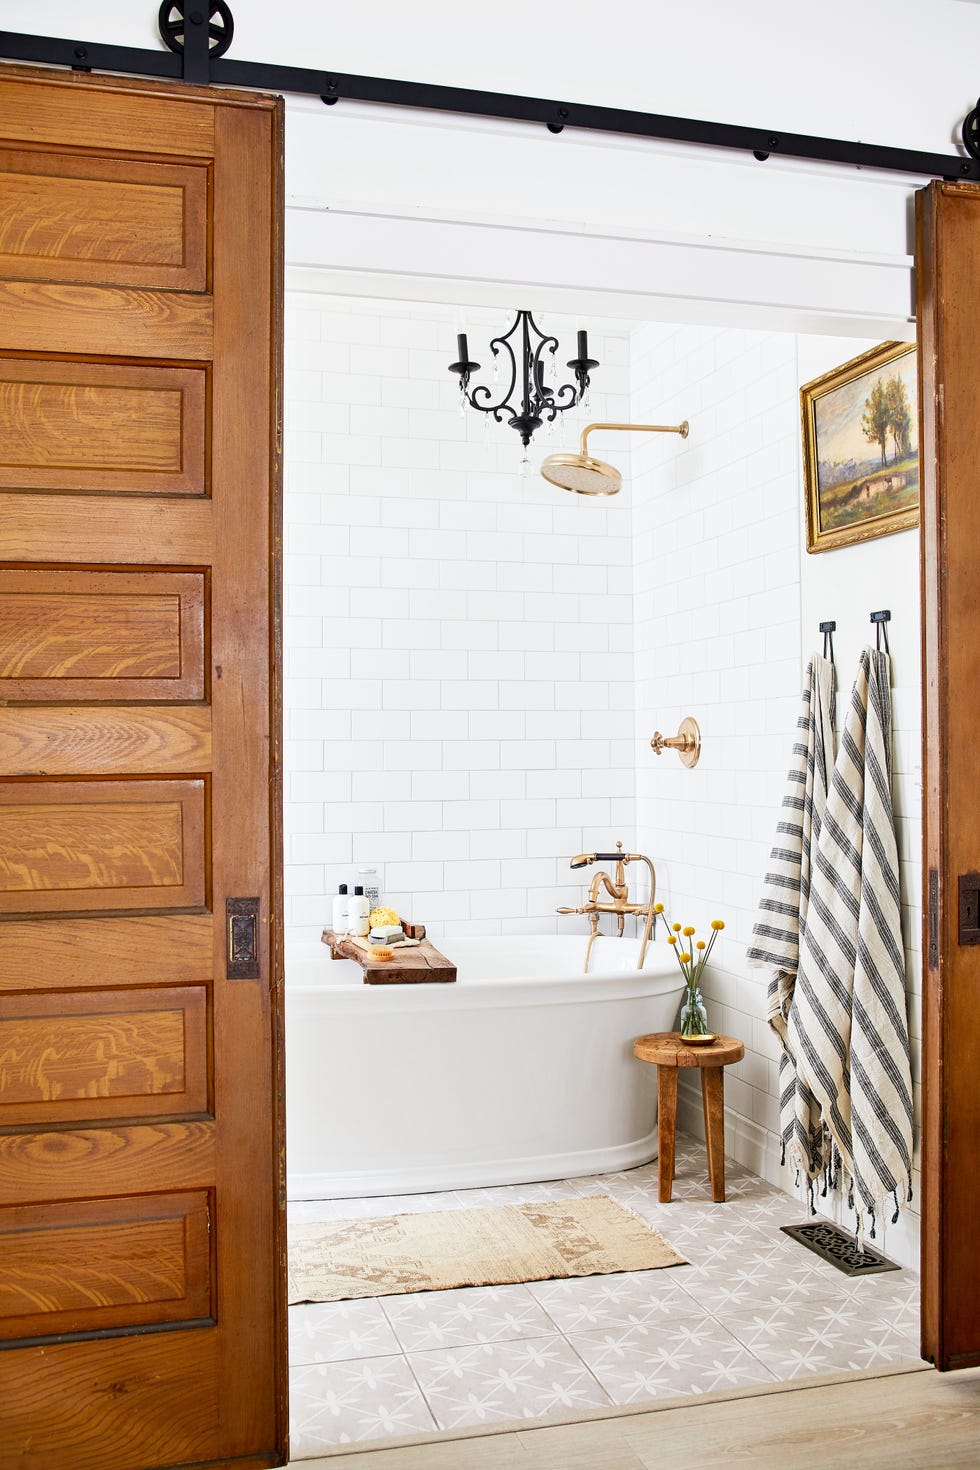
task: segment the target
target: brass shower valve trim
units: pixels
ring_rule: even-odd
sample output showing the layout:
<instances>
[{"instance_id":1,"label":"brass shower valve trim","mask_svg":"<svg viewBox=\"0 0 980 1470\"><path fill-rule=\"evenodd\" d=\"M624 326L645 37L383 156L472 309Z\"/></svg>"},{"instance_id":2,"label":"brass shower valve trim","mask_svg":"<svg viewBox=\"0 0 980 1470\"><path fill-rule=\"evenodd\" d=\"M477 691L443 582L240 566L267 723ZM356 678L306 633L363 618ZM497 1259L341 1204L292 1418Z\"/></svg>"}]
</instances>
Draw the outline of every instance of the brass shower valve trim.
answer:
<instances>
[{"instance_id":1,"label":"brass shower valve trim","mask_svg":"<svg viewBox=\"0 0 980 1470\"><path fill-rule=\"evenodd\" d=\"M629 915L642 916L645 920L636 969L642 969L646 952L656 921L654 909L656 890L656 876L652 861L645 854L624 852L621 840L615 852L582 853L570 860L570 868L577 869L599 863L615 863L614 878L602 870L597 871L591 880L587 901L579 907L560 906L555 912L562 915L579 914L589 916L590 932L586 950L584 972L588 973L592 948L599 934L599 918L603 913L616 916L618 937L623 937L625 916ZM650 891L647 902L631 902L625 872L626 865L634 862L644 863L648 869ZM607 896L604 902L599 896L603 890Z\"/></svg>"},{"instance_id":2,"label":"brass shower valve trim","mask_svg":"<svg viewBox=\"0 0 980 1470\"><path fill-rule=\"evenodd\" d=\"M665 748L676 750L684 767L693 768L698 762L701 751L701 732L694 717L685 717L680 723L677 735L666 737L656 730L650 742L653 751L659 756Z\"/></svg>"}]
</instances>

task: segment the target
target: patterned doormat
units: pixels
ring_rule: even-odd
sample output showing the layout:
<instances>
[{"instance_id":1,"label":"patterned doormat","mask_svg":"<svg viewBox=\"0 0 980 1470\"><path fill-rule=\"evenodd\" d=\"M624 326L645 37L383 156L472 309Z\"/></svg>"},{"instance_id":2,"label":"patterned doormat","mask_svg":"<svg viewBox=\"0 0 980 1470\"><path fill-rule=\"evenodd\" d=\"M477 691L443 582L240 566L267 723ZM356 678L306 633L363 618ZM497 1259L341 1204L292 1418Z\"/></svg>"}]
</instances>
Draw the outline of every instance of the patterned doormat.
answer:
<instances>
[{"instance_id":1,"label":"patterned doormat","mask_svg":"<svg viewBox=\"0 0 980 1470\"><path fill-rule=\"evenodd\" d=\"M300 1225L289 1229L289 1302L320 1302L454 1288L646 1270L687 1263L652 1226L606 1195L502 1207L438 1211Z\"/></svg>"}]
</instances>

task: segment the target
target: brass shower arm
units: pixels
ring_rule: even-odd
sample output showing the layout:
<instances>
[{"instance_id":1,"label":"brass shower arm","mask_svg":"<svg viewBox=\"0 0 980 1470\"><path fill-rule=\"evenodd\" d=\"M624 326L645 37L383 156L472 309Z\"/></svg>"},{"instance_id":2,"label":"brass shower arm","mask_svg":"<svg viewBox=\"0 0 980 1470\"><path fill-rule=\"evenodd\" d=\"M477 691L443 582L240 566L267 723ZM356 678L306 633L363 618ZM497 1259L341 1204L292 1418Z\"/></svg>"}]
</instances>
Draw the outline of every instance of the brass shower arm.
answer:
<instances>
[{"instance_id":1,"label":"brass shower arm","mask_svg":"<svg viewBox=\"0 0 980 1470\"><path fill-rule=\"evenodd\" d=\"M687 438L689 431L689 422L685 419L680 425L658 425L623 423L611 423L599 422L590 424L584 427L581 433L580 443L581 455L587 456L587 439L589 434L596 430L631 431L677 433L683 438Z\"/></svg>"}]
</instances>

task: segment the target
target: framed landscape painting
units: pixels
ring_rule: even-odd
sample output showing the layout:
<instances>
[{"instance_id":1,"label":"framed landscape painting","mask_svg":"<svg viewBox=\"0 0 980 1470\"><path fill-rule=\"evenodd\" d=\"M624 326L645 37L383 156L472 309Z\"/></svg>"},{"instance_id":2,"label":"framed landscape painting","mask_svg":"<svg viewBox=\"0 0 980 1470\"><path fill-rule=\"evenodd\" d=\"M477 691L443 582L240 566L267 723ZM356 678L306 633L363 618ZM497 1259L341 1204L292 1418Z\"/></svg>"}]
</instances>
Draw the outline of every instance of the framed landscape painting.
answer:
<instances>
[{"instance_id":1,"label":"framed landscape painting","mask_svg":"<svg viewBox=\"0 0 980 1470\"><path fill-rule=\"evenodd\" d=\"M819 552L903 530L919 524L919 492L917 370L915 344L891 342L874 349L801 387L808 552Z\"/></svg>"}]
</instances>

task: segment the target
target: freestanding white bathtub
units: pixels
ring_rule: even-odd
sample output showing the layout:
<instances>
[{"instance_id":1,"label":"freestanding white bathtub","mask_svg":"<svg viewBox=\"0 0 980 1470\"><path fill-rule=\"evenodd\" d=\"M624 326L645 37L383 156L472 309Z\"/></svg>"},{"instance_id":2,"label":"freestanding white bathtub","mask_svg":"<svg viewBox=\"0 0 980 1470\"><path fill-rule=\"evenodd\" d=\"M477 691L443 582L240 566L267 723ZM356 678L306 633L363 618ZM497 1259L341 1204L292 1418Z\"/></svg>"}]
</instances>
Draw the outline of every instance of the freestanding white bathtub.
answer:
<instances>
[{"instance_id":1,"label":"freestanding white bathtub","mask_svg":"<svg viewBox=\"0 0 980 1470\"><path fill-rule=\"evenodd\" d=\"M636 971L637 940L600 937L593 947L590 974L582 974L586 942L584 935L445 939L439 945L459 967L457 983L367 986L353 961L332 961L324 944L298 945L286 953L287 1192L295 1200L444 1190L575 1176L632 1167L656 1156L656 1069L635 1061L632 1045L636 1035L673 1028L682 988L676 963L663 945L649 945L643 971Z\"/></svg>"}]
</instances>

